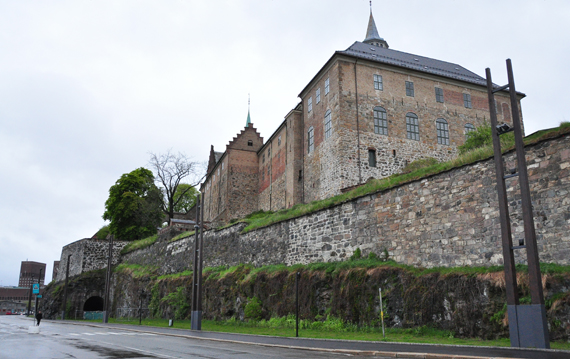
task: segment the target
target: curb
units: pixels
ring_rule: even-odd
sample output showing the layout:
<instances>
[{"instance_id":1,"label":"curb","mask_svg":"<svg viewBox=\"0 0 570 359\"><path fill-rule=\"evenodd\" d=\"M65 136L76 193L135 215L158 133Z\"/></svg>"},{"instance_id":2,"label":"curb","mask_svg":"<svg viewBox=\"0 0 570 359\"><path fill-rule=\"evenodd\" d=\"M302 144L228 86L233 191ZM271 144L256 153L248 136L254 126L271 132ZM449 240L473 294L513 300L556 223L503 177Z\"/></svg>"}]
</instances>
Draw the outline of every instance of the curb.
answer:
<instances>
[{"instance_id":1,"label":"curb","mask_svg":"<svg viewBox=\"0 0 570 359\"><path fill-rule=\"evenodd\" d=\"M207 338L184 334L178 334L158 332L147 330L134 329L121 327L120 330L145 333L190 339L194 339L218 342L252 345L289 349L303 350L325 352L351 355L356 356L384 357L393 358L422 359L522 359L514 357L507 358L501 357L475 356L471 356L452 354L419 353L409 352L393 352L346 349L336 349L309 347L294 346L277 344L259 343L226 339L211 338ZM49 322L59 324L64 324L102 328L110 328L107 326L92 323L76 323L67 321L49 320Z\"/></svg>"}]
</instances>

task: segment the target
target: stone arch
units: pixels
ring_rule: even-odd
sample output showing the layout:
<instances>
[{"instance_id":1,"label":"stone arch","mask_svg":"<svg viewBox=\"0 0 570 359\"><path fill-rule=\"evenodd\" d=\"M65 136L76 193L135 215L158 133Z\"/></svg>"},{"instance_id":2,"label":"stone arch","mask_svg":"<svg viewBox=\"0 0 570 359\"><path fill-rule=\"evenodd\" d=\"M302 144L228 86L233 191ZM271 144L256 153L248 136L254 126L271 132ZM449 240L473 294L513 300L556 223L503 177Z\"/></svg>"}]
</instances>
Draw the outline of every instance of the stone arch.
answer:
<instances>
[{"instance_id":1,"label":"stone arch","mask_svg":"<svg viewBox=\"0 0 570 359\"><path fill-rule=\"evenodd\" d=\"M83 309L83 311L103 311L104 301L102 297L98 296L93 296L89 298L88 298L84 304Z\"/></svg>"}]
</instances>

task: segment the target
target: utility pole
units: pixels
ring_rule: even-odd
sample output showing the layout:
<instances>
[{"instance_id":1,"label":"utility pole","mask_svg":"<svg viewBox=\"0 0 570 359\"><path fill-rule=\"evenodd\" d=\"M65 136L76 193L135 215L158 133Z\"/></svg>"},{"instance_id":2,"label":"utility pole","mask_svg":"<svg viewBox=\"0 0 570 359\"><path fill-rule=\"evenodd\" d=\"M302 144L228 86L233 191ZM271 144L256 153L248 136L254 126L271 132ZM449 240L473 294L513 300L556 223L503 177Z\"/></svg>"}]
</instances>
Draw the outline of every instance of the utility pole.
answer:
<instances>
[{"instance_id":1,"label":"utility pole","mask_svg":"<svg viewBox=\"0 0 570 359\"><path fill-rule=\"evenodd\" d=\"M32 272L31 277L31 281L29 295L28 308L27 312L27 316L31 315L30 314L31 306L31 300L33 289L34 279L34 275Z\"/></svg>"},{"instance_id":2,"label":"utility pole","mask_svg":"<svg viewBox=\"0 0 570 359\"><path fill-rule=\"evenodd\" d=\"M61 319L63 320L65 319L65 315L67 300L67 294L68 280L69 274L70 260L71 254L69 254L67 258L66 271L65 283L64 290L64 296L62 306L62 314Z\"/></svg>"},{"instance_id":3,"label":"utility pole","mask_svg":"<svg viewBox=\"0 0 570 359\"><path fill-rule=\"evenodd\" d=\"M550 348L549 338L538 253L527 169L521 123L511 60L506 59L509 84L495 88L492 82L490 68L486 69L487 84L495 162L504 262L508 316L511 346L518 347ZM519 176L519 186L524 228L524 239L519 239L517 247L513 245L506 186L505 180ZM518 295L516 276L516 270L513 250L526 249L529 283L532 305L520 305ZM499 136L514 131L515 144L518 172L515 168L510 174L505 175L500 141ZM513 124L512 128L506 124L498 124L494 93L509 89Z\"/></svg>"},{"instance_id":4,"label":"utility pole","mask_svg":"<svg viewBox=\"0 0 570 359\"><path fill-rule=\"evenodd\" d=\"M109 305L109 298L111 274L112 261L113 241L114 236L110 234L109 239L108 262L105 285L104 302L103 323L108 323L109 311L110 310Z\"/></svg>"},{"instance_id":5,"label":"utility pole","mask_svg":"<svg viewBox=\"0 0 570 359\"><path fill-rule=\"evenodd\" d=\"M201 330L202 303L201 298L202 290L201 292L202 278L202 242L201 238L202 226L202 221L200 221L200 216L201 214L203 219L203 212L202 208L204 195L199 195L196 204L195 235L193 267L193 277L191 317L191 330Z\"/></svg>"},{"instance_id":6,"label":"utility pole","mask_svg":"<svg viewBox=\"0 0 570 359\"><path fill-rule=\"evenodd\" d=\"M38 295L40 294L36 294L35 301L35 315L37 315L38 311ZM43 269L44 268L40 268L40 270L38 280L38 285L40 288L41 290L41 280Z\"/></svg>"}]
</instances>

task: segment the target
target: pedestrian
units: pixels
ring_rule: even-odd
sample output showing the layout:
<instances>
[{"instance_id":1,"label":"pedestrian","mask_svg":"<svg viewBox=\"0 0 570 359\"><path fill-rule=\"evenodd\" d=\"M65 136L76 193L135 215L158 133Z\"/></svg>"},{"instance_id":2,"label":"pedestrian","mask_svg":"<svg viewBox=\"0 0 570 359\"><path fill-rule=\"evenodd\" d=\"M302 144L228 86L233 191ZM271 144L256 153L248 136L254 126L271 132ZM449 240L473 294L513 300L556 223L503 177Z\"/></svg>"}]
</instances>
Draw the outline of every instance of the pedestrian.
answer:
<instances>
[{"instance_id":1,"label":"pedestrian","mask_svg":"<svg viewBox=\"0 0 570 359\"><path fill-rule=\"evenodd\" d=\"M42 312L40 311L39 310L35 317L37 321L37 326L41 325L40 324L40 322L43 316L42 317Z\"/></svg>"}]
</instances>

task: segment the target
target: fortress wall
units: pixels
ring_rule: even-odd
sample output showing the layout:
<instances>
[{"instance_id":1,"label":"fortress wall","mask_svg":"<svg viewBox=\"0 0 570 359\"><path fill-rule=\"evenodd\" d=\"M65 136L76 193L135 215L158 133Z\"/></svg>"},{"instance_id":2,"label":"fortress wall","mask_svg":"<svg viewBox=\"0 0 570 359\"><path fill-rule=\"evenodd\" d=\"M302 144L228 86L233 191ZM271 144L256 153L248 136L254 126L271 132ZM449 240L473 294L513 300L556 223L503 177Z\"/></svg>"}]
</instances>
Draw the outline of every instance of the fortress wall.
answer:
<instances>
[{"instance_id":1,"label":"fortress wall","mask_svg":"<svg viewBox=\"0 0 570 359\"><path fill-rule=\"evenodd\" d=\"M70 265L69 276L71 277L89 271L108 267L107 266L108 247L109 243L107 240L99 240L86 238L69 244L63 247L60 262L60 269L55 280L58 281L65 280L68 255L71 255L70 260ZM124 241L114 241L113 252L113 264L117 264L120 260L120 252L125 245L129 243Z\"/></svg>"},{"instance_id":2,"label":"fortress wall","mask_svg":"<svg viewBox=\"0 0 570 359\"><path fill-rule=\"evenodd\" d=\"M382 192L374 193L334 207L240 235L245 224L239 224L219 231L210 231L204 234L205 266L228 265L251 263L257 265L284 263L290 264L342 260L350 256L358 246L365 256L372 251L379 255L386 249L391 258L401 263L423 267L473 265L502 265L502 253L498 205L495 183L494 162L491 158ZM566 135L527 147L527 159L540 261L570 265L570 136ZM158 265L165 274L191 268L193 237L174 242L163 241L145 249L133 252L123 257L123 262ZM523 237L522 214L518 192L518 178L507 179L514 242ZM507 168L513 168L517 156L512 152L505 156ZM525 263L525 249L516 252L517 263Z\"/></svg>"}]
</instances>

